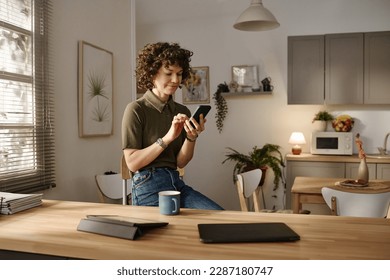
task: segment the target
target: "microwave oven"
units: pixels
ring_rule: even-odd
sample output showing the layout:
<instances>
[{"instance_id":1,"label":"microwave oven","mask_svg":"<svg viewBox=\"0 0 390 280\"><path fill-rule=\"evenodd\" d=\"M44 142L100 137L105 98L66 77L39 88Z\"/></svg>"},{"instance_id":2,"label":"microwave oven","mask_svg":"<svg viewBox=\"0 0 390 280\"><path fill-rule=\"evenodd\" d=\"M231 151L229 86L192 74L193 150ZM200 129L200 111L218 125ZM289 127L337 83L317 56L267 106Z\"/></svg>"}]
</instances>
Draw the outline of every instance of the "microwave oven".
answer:
<instances>
[{"instance_id":1,"label":"microwave oven","mask_svg":"<svg viewBox=\"0 0 390 280\"><path fill-rule=\"evenodd\" d=\"M312 132L311 139L311 145L310 149L312 154L325 155L352 155L353 151L353 134L350 132L328 132Z\"/></svg>"}]
</instances>

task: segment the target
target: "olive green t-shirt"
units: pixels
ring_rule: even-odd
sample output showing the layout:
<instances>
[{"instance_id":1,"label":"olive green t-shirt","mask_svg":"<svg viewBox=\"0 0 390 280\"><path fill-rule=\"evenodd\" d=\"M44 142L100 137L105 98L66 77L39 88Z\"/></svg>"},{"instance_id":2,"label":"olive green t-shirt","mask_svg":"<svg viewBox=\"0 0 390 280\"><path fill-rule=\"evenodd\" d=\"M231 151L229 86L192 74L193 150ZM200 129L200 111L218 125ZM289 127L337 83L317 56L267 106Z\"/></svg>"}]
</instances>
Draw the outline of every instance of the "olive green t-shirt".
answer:
<instances>
[{"instance_id":1,"label":"olive green t-shirt","mask_svg":"<svg viewBox=\"0 0 390 280\"><path fill-rule=\"evenodd\" d=\"M169 130L174 116L180 113L186 114L189 118L191 115L190 110L185 106L174 101L172 96L167 103L162 102L152 91L148 90L142 97L135 101L128 104L124 112L122 123L122 149L143 149L155 143L158 138L162 138ZM143 167L142 169L154 167L165 167L177 169L177 162L176 158L186 138L186 133L183 128L181 135L172 142L168 146L154 161L147 166Z\"/></svg>"}]
</instances>

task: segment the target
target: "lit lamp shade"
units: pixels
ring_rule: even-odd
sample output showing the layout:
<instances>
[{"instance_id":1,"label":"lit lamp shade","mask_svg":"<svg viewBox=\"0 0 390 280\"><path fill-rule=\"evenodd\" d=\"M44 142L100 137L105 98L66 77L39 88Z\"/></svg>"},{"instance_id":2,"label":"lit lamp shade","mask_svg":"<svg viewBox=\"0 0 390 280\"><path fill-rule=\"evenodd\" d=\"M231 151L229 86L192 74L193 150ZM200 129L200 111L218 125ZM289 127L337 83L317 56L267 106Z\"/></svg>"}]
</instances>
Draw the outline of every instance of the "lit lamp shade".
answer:
<instances>
[{"instance_id":1,"label":"lit lamp shade","mask_svg":"<svg viewBox=\"0 0 390 280\"><path fill-rule=\"evenodd\" d=\"M302 151L301 146L299 145L306 144L305 138L302 132L293 132L290 137L289 140L289 144L293 144L292 150L292 154L295 155L300 155Z\"/></svg>"},{"instance_id":2,"label":"lit lamp shade","mask_svg":"<svg viewBox=\"0 0 390 280\"><path fill-rule=\"evenodd\" d=\"M238 18L233 26L236 29L244 31L259 31L270 30L279 27L280 25L272 13L262 5L262 0L252 0L250 6L245 10L241 14Z\"/></svg>"}]
</instances>

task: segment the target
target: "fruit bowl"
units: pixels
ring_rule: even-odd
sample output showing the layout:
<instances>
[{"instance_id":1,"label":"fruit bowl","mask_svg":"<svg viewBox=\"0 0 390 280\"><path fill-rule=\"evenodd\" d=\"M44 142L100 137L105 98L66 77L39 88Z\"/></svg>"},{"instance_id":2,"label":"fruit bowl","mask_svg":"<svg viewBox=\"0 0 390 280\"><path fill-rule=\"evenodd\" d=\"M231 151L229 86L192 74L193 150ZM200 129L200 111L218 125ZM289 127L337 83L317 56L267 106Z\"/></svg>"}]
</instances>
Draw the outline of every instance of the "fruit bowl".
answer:
<instances>
[{"instance_id":1,"label":"fruit bowl","mask_svg":"<svg viewBox=\"0 0 390 280\"><path fill-rule=\"evenodd\" d=\"M348 132L352 130L354 123L354 121L352 117L348 115L343 115L336 117L332 122L332 126L336 132Z\"/></svg>"}]
</instances>

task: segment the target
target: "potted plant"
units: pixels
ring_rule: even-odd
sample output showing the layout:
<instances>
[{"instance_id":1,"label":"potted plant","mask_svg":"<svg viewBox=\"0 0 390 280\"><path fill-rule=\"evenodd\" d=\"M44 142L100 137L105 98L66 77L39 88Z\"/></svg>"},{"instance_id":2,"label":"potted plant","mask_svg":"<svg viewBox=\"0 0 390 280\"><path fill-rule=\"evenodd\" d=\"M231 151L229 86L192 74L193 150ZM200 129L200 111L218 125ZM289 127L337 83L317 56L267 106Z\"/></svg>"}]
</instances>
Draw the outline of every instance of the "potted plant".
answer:
<instances>
[{"instance_id":1,"label":"potted plant","mask_svg":"<svg viewBox=\"0 0 390 280\"><path fill-rule=\"evenodd\" d=\"M216 125L219 132L220 133L222 132L223 124L224 119L225 119L228 112L228 108L227 103L223 96L222 97L222 92L229 92L229 88L226 82L218 85L217 91L214 94L213 98L215 101L216 109L217 111L215 115L216 121Z\"/></svg>"},{"instance_id":2,"label":"potted plant","mask_svg":"<svg viewBox=\"0 0 390 280\"><path fill-rule=\"evenodd\" d=\"M332 121L334 120L334 116L328 112L324 110L325 111L320 111L316 113L312 121L312 122L315 126L314 130L319 131L326 131L328 121Z\"/></svg>"},{"instance_id":3,"label":"potted plant","mask_svg":"<svg viewBox=\"0 0 390 280\"><path fill-rule=\"evenodd\" d=\"M258 146L253 147L252 151L247 154L241 153L230 147L226 148L231 151L226 155L226 159L221 163L225 163L227 161L232 161L236 163L233 170L233 181L236 182L236 174L251 170L258 168L262 169L263 173L262 179L259 183L259 187L263 185L267 168L271 168L273 171L275 176L273 181L274 185L274 192L278 187L281 180L284 184L284 179L282 170L285 166L282 154L281 154L279 145L271 144L266 144L261 148L256 147Z\"/></svg>"}]
</instances>

